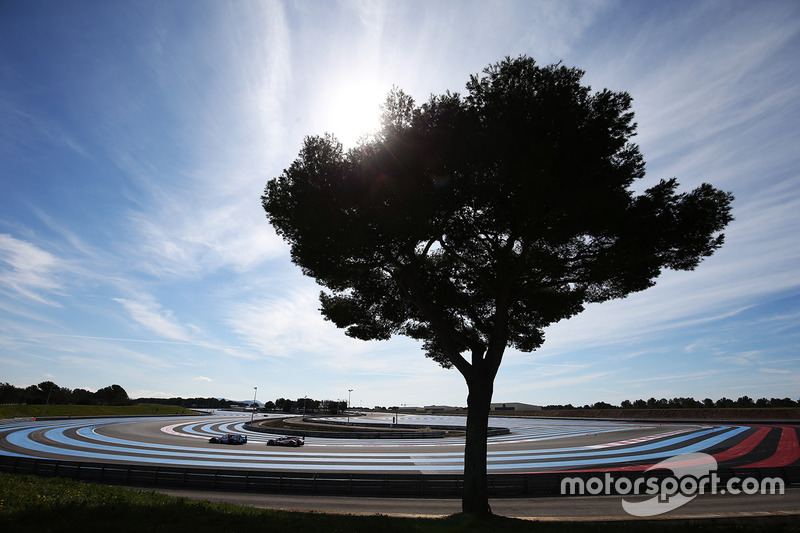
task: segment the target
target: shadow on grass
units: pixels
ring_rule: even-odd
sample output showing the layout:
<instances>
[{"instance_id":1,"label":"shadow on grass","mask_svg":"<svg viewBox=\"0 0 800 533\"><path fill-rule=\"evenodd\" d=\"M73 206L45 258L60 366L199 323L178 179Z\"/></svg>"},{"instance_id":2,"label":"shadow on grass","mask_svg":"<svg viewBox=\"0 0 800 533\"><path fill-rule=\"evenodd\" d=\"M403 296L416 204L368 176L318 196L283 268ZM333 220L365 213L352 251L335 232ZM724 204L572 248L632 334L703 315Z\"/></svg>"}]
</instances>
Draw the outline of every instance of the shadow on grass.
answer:
<instances>
[{"instance_id":1,"label":"shadow on grass","mask_svg":"<svg viewBox=\"0 0 800 533\"><path fill-rule=\"evenodd\" d=\"M14 528L1 527L6 531L19 531L21 527L28 531L70 531L111 533L177 531L206 532L244 532L285 531L294 533L421 532L439 533L462 532L521 532L534 530L535 523L500 517L478 521L466 516L455 516L442 519L421 519L393 517L380 515L370 516L334 515L319 513L301 513L259 509L223 504L213 504L173 498L174 501L152 505L128 504L68 506L64 505L50 506L45 510L35 508L13 512L0 512L0 525ZM552 529L548 527L547 531L568 531L561 528Z\"/></svg>"},{"instance_id":2,"label":"shadow on grass","mask_svg":"<svg viewBox=\"0 0 800 533\"><path fill-rule=\"evenodd\" d=\"M78 531L82 533L175 532L234 532L239 533L273 531L299 533L424 532L428 533L559 532L579 532L664 533L679 530L685 531L724 532L761 531L765 532L786 531L800 532L800 523L791 517L767 517L751 520L591 522L539 522L500 517L478 520L466 515L456 515L445 518L410 518L379 515L367 516L291 512L172 497L154 492L83 483L65 479L0 474L0 530L12 533L23 531L46 532Z\"/></svg>"}]
</instances>

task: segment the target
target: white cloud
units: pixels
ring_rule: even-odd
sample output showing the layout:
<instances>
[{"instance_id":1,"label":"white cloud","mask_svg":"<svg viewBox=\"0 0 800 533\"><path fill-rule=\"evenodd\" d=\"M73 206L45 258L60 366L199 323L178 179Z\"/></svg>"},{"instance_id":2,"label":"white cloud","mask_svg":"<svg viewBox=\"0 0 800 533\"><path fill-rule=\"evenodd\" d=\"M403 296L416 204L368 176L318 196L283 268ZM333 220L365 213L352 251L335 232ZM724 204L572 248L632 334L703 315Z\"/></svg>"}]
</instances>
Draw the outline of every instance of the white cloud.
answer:
<instances>
[{"instance_id":1,"label":"white cloud","mask_svg":"<svg viewBox=\"0 0 800 533\"><path fill-rule=\"evenodd\" d=\"M123 306L133 320L161 336L170 339L188 342L190 339L185 328L174 319L171 311L167 310L162 310L159 304L150 299L137 301L121 298L113 298L113 300Z\"/></svg>"},{"instance_id":2,"label":"white cloud","mask_svg":"<svg viewBox=\"0 0 800 533\"><path fill-rule=\"evenodd\" d=\"M62 287L56 278L61 270L61 263L55 256L31 243L17 239L7 234L0 234L0 285L5 291L37 302L54 306L61 306L41 293L51 293Z\"/></svg>"},{"instance_id":3,"label":"white cloud","mask_svg":"<svg viewBox=\"0 0 800 533\"><path fill-rule=\"evenodd\" d=\"M9 379L34 382L45 367L59 384L105 386L123 373L140 396L190 396L198 386L223 394L271 383L286 397L321 389L332 398L351 388L379 403L395 402L461 403L466 387L457 371L440 371L414 341L364 342L349 338L318 314L317 287L295 269L287 276L288 249L267 224L258 200L265 183L292 162L304 136L335 127L327 118L333 93L362 80L378 89L396 84L420 100L448 89L461 92L469 75L506 56L527 53L543 64L558 61L587 70L586 83L632 93L649 181L675 175L687 189L706 180L737 195L725 246L693 273L666 273L654 288L623 300L590 307L578 317L549 328L547 343L533 355L508 351L495 389L539 403L593 403L610 389L645 391L646 396L760 394L752 391L797 390L796 329L800 242L795 235L800 208L797 184L800 86L793 42L800 36L796 5L790 2L722 5L687 3L683 9L592 0L502 2L217 3L201 11L173 5L141 10L124 22L127 39L108 40L107 53L84 59L85 35L52 34L65 61L48 65L50 43L21 38L15 50L39 49L43 62L33 70L19 56L11 83L2 85L12 98L4 113L12 125L0 149L20 176L3 182L3 224L14 229L0 236L0 341ZM110 17L91 41L102 42L123 20ZM16 80L35 80L58 91L38 93ZM53 99L69 102L67 115ZM30 11L26 23L43 24Z\"/></svg>"},{"instance_id":4,"label":"white cloud","mask_svg":"<svg viewBox=\"0 0 800 533\"><path fill-rule=\"evenodd\" d=\"M237 272L247 271L269 259L285 253L286 248L268 224L259 203L259 193L254 189L251 195L237 199L220 199L219 205L213 206L199 200L190 207L176 199L171 203L162 205L159 215L132 213L130 219L139 234L139 255L136 265L140 270L159 277L182 278L200 277L223 268L229 268ZM219 198L211 191L206 191L209 196Z\"/></svg>"},{"instance_id":5,"label":"white cloud","mask_svg":"<svg viewBox=\"0 0 800 533\"><path fill-rule=\"evenodd\" d=\"M759 372L774 374L790 374L795 373L791 370L783 369L778 369L762 367L763 368L758 368Z\"/></svg>"},{"instance_id":6,"label":"white cloud","mask_svg":"<svg viewBox=\"0 0 800 533\"><path fill-rule=\"evenodd\" d=\"M269 296L243 303L230 303L227 322L232 329L246 344L255 348L267 357L288 357L298 354L303 354L306 361L321 359L336 354L347 353L351 354L368 351L368 343L346 337L343 332L330 322L326 322L318 311L319 305L318 297L319 289L305 283L299 288L280 290L275 286Z\"/></svg>"},{"instance_id":7,"label":"white cloud","mask_svg":"<svg viewBox=\"0 0 800 533\"><path fill-rule=\"evenodd\" d=\"M127 200L119 212L124 230L109 243L113 253L138 273L172 279L198 278L223 269L244 272L286 251L267 223L258 201L267 179L280 170L273 161L290 161L283 148L287 139L285 118L292 78L291 37L284 4L249 2L231 6L222 2L179 17L186 22L179 28L169 25L171 18L162 14L183 9L172 5L139 14L146 19L134 49L125 65L97 61L96 70L86 84L104 96L92 100L90 136L100 155L115 165L120 185L118 192Z\"/></svg>"},{"instance_id":8,"label":"white cloud","mask_svg":"<svg viewBox=\"0 0 800 533\"><path fill-rule=\"evenodd\" d=\"M714 369L712 370L707 370L687 373L673 374L645 377L640 377L634 380L620 380L620 383L634 383L638 384L643 382L666 381L679 381L694 380L711 377L712 376L718 376L724 372Z\"/></svg>"},{"instance_id":9,"label":"white cloud","mask_svg":"<svg viewBox=\"0 0 800 533\"><path fill-rule=\"evenodd\" d=\"M728 363L741 366L751 366L758 363L761 356L761 351L751 351L747 352L739 353L727 356L715 357L712 361Z\"/></svg>"},{"instance_id":10,"label":"white cloud","mask_svg":"<svg viewBox=\"0 0 800 533\"><path fill-rule=\"evenodd\" d=\"M174 393L161 391L157 390L141 389L136 389L128 391L129 398L169 398L177 396Z\"/></svg>"},{"instance_id":11,"label":"white cloud","mask_svg":"<svg viewBox=\"0 0 800 533\"><path fill-rule=\"evenodd\" d=\"M535 383L535 389L549 389L569 387L575 387L579 385L583 385L606 381L618 371L608 371L585 374L565 376L560 378L537 380Z\"/></svg>"}]
</instances>

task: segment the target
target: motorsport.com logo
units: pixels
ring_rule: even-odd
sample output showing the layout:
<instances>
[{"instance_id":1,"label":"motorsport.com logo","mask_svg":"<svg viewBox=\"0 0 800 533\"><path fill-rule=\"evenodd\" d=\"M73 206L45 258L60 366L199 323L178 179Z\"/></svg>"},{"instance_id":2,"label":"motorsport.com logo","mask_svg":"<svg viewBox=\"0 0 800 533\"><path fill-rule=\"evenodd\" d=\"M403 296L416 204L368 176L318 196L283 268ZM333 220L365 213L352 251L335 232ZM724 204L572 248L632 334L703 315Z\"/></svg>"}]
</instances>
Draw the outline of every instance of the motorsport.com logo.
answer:
<instances>
[{"instance_id":1,"label":"motorsport.com logo","mask_svg":"<svg viewBox=\"0 0 800 533\"><path fill-rule=\"evenodd\" d=\"M628 514L641 517L654 516L669 512L678 508L702 494L785 494L785 481L779 477L758 479L751 477L732 477L724 481L716 474L717 462L711 455L700 453L690 453L671 457L651 466L645 472L661 469L671 470L674 475L663 477L629 477L615 476L608 472L603 475L588 478L566 477L562 479L560 489L561 495L590 495L655 496L643 501L629 501L623 498L622 507Z\"/></svg>"}]
</instances>

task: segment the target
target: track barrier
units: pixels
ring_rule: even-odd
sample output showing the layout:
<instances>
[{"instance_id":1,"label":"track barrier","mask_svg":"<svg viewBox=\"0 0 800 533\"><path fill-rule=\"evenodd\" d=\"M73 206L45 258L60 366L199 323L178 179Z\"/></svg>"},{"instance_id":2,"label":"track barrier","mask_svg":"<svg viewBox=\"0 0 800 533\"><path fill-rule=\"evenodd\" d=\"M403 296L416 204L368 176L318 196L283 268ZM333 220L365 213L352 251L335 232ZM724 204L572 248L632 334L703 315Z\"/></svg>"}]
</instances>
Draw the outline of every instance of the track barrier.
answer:
<instances>
[{"instance_id":1,"label":"track barrier","mask_svg":"<svg viewBox=\"0 0 800 533\"><path fill-rule=\"evenodd\" d=\"M101 463L68 461L0 455L0 471L16 474L28 474L46 477L62 477L82 481L134 486L233 491L242 492L388 497L438 498L460 498L463 490L463 476L455 474L412 474L341 472L293 472L210 469L116 463ZM561 480L565 477L597 476L597 472L545 472L527 473L488 474L489 495L493 498L560 495ZM780 477L789 485L800 484L800 465L781 468L774 468L719 471L720 478L747 475L757 478ZM653 477L659 477L662 473L654 472ZM642 473L631 473L632 477Z\"/></svg>"}]
</instances>

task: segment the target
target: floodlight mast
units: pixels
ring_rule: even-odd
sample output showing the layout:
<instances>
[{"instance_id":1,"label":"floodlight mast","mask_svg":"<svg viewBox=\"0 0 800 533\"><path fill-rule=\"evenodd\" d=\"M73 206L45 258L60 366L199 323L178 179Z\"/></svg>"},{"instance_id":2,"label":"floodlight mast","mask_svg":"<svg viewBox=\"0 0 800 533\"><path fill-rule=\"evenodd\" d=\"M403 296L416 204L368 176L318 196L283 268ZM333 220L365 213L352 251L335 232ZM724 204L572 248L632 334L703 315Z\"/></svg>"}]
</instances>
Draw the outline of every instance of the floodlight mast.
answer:
<instances>
[{"instance_id":1,"label":"floodlight mast","mask_svg":"<svg viewBox=\"0 0 800 533\"><path fill-rule=\"evenodd\" d=\"M350 400L353 389L348 389L348 402L346 407L347 415L347 423L349 426L349 421L350 415L349 411L350 405Z\"/></svg>"},{"instance_id":2,"label":"floodlight mast","mask_svg":"<svg viewBox=\"0 0 800 533\"><path fill-rule=\"evenodd\" d=\"M253 422L256 408L256 401L257 391L257 387L254 387L254 399L252 407L251 418L251 422Z\"/></svg>"}]
</instances>

